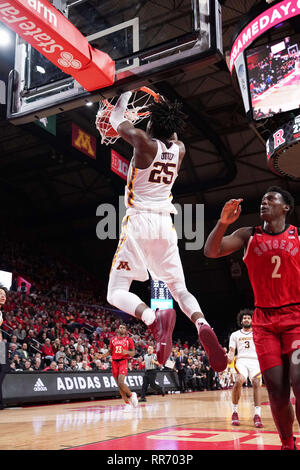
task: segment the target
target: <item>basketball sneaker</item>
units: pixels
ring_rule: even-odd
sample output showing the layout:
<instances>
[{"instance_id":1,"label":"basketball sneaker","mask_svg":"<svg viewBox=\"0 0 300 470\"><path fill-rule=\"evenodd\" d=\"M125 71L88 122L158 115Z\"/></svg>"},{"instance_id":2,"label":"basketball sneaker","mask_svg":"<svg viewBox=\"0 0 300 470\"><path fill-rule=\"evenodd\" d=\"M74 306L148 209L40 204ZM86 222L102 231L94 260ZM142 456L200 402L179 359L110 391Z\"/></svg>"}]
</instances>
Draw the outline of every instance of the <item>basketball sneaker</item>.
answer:
<instances>
[{"instance_id":1,"label":"basketball sneaker","mask_svg":"<svg viewBox=\"0 0 300 470\"><path fill-rule=\"evenodd\" d=\"M138 405L138 401L136 392L132 392L132 394L130 398L130 401L132 405L136 408Z\"/></svg>"},{"instance_id":2,"label":"basketball sneaker","mask_svg":"<svg viewBox=\"0 0 300 470\"><path fill-rule=\"evenodd\" d=\"M132 411L132 409L133 409L131 404L129 403L127 403L124 407L123 411L125 412L123 413L127 413Z\"/></svg>"},{"instance_id":3,"label":"basketball sneaker","mask_svg":"<svg viewBox=\"0 0 300 470\"><path fill-rule=\"evenodd\" d=\"M292 449L290 446L286 445L282 445L281 450L298 450L297 446L296 445L296 439L294 436L293 439L294 446Z\"/></svg>"},{"instance_id":4,"label":"basketball sneaker","mask_svg":"<svg viewBox=\"0 0 300 470\"><path fill-rule=\"evenodd\" d=\"M208 356L209 362L212 368L216 372L220 372L224 371L227 367L228 363L226 354L224 350L221 345L220 345L216 335L211 327L203 323L199 330L199 339Z\"/></svg>"},{"instance_id":5,"label":"basketball sneaker","mask_svg":"<svg viewBox=\"0 0 300 470\"><path fill-rule=\"evenodd\" d=\"M240 426L240 423L239 419L238 414L237 412L233 412L232 415L232 425L235 426Z\"/></svg>"},{"instance_id":6,"label":"basketball sneaker","mask_svg":"<svg viewBox=\"0 0 300 470\"><path fill-rule=\"evenodd\" d=\"M157 359L160 364L165 364L170 355L172 351L172 334L175 326L176 318L176 313L174 309L170 309L162 310L157 309L155 313L155 321L148 327L154 336L156 344L155 348L157 356Z\"/></svg>"},{"instance_id":7,"label":"basketball sneaker","mask_svg":"<svg viewBox=\"0 0 300 470\"><path fill-rule=\"evenodd\" d=\"M259 415L255 415L254 418L254 427L258 428L262 428L264 427L262 421L261 422L261 417Z\"/></svg>"}]
</instances>

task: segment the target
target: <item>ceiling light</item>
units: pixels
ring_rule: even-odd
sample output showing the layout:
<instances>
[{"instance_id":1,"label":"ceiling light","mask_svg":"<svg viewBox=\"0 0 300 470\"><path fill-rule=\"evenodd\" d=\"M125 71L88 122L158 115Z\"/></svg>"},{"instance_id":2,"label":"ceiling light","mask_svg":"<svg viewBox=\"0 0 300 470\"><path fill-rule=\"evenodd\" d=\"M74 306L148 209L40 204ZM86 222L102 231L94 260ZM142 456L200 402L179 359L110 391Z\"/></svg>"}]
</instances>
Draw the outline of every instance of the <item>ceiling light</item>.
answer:
<instances>
[{"instance_id":1,"label":"ceiling light","mask_svg":"<svg viewBox=\"0 0 300 470\"><path fill-rule=\"evenodd\" d=\"M3 29L0 29L0 46L3 47L7 46L11 41L11 39L9 33Z\"/></svg>"},{"instance_id":2,"label":"ceiling light","mask_svg":"<svg viewBox=\"0 0 300 470\"><path fill-rule=\"evenodd\" d=\"M44 68L38 65L36 66L36 70L42 74L45 74L46 72Z\"/></svg>"}]
</instances>

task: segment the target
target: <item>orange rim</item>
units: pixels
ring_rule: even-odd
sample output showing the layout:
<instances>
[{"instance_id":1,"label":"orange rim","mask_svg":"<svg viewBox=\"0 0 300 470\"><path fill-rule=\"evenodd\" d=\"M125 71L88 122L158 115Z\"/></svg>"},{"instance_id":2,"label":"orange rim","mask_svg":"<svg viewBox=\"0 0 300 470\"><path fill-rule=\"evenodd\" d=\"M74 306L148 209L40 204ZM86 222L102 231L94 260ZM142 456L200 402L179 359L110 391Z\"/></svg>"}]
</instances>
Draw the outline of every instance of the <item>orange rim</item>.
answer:
<instances>
[{"instance_id":1,"label":"orange rim","mask_svg":"<svg viewBox=\"0 0 300 470\"><path fill-rule=\"evenodd\" d=\"M156 102L158 102L160 98L160 95L148 87L144 86L138 89L143 92L152 96ZM114 105L111 104L107 99L103 99L102 102L105 107L104 111L111 111L114 109ZM138 116L145 117L151 114L150 113L149 111L145 111L143 112L137 112Z\"/></svg>"},{"instance_id":2,"label":"orange rim","mask_svg":"<svg viewBox=\"0 0 300 470\"><path fill-rule=\"evenodd\" d=\"M152 96L156 100L154 101L159 101L159 94L155 92L151 89L147 87L142 87L141 86L140 91L142 91Z\"/></svg>"}]
</instances>

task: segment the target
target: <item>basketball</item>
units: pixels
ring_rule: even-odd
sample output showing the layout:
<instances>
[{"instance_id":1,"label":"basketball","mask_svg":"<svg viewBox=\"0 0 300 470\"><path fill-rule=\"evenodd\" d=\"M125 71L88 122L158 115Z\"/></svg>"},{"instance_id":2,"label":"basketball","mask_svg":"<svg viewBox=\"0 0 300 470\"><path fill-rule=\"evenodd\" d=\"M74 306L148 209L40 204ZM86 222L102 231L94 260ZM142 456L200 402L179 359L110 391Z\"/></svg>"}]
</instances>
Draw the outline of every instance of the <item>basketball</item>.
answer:
<instances>
[{"instance_id":1,"label":"basketball","mask_svg":"<svg viewBox=\"0 0 300 470\"><path fill-rule=\"evenodd\" d=\"M109 109L104 111L102 115L97 117L96 124L97 128L101 135L104 135L108 137L117 137L119 134L112 127L109 121L110 116L111 112L111 109Z\"/></svg>"}]
</instances>

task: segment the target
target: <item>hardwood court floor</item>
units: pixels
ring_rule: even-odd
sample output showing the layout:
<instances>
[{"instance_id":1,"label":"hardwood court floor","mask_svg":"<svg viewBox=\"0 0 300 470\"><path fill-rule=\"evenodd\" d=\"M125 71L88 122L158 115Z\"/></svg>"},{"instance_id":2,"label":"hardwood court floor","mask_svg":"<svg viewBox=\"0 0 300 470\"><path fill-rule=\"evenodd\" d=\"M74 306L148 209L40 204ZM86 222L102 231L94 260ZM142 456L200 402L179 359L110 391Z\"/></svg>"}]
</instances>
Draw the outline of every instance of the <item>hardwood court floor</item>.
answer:
<instances>
[{"instance_id":1,"label":"hardwood court floor","mask_svg":"<svg viewBox=\"0 0 300 470\"><path fill-rule=\"evenodd\" d=\"M0 411L0 424L2 431L0 437L0 450L62 450L66 449L125 450L191 450L210 449L221 450L228 449L263 450L280 449L280 444L271 415L266 391L263 387L262 417L264 425L264 429L255 429L253 425L253 408L252 389L243 389L239 413L241 426L233 428L231 424L231 390L199 392L180 394L168 394L164 397L158 396L147 396L147 403L142 403L130 413L124 413L122 399L100 400L9 408ZM295 433L299 444L300 436L298 426L295 423Z\"/></svg>"}]
</instances>

